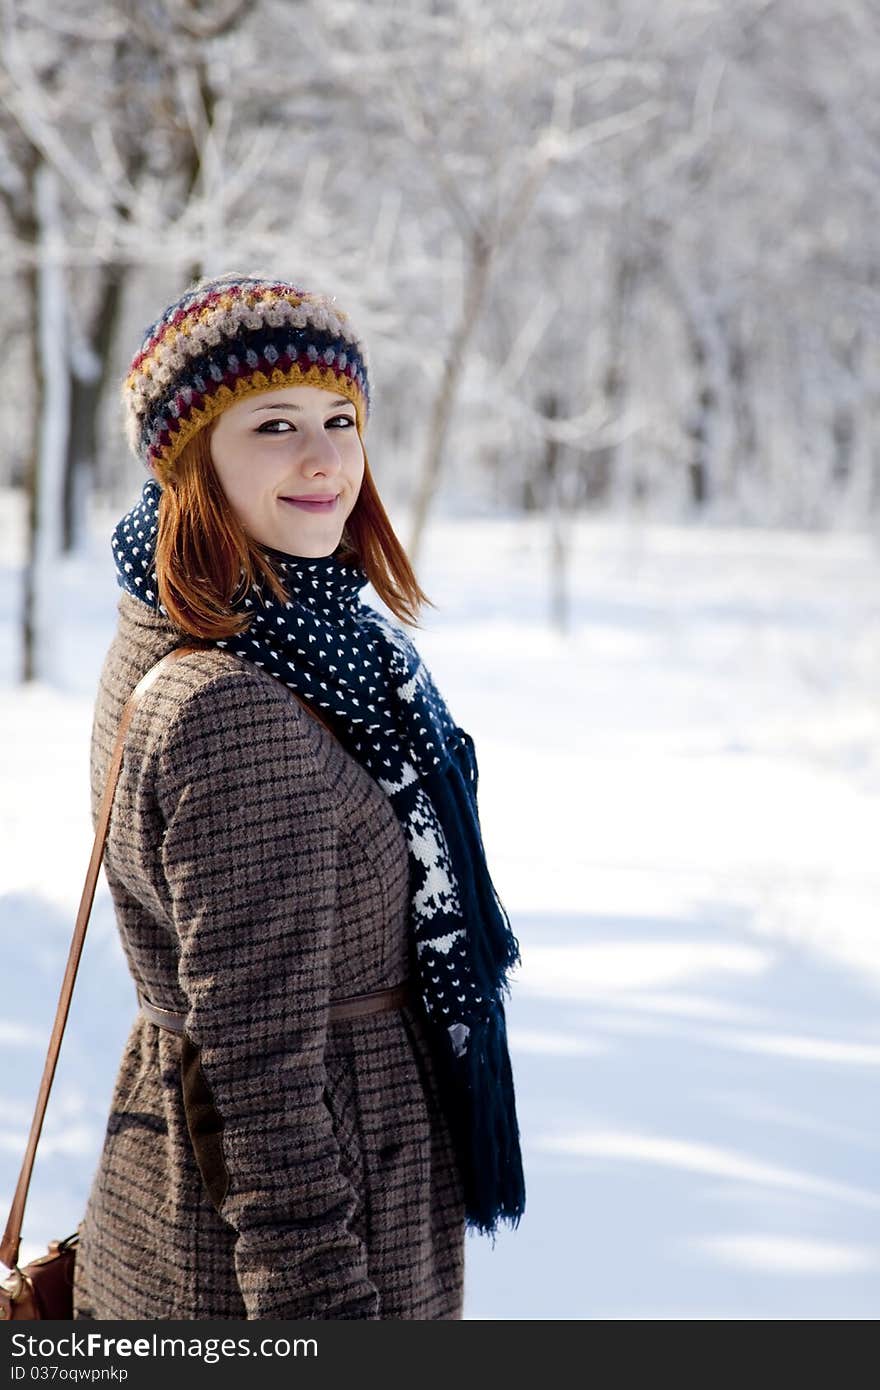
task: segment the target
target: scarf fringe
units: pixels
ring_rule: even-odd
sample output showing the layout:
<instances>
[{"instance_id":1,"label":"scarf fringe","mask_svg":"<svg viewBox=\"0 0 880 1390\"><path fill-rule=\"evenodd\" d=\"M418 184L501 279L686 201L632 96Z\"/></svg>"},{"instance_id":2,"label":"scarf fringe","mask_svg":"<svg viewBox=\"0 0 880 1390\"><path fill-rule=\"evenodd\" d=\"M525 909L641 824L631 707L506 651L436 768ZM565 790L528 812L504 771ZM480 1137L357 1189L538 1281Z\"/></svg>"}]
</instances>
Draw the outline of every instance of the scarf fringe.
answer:
<instances>
[{"instance_id":1,"label":"scarf fringe","mask_svg":"<svg viewBox=\"0 0 880 1390\"><path fill-rule=\"evenodd\" d=\"M515 1230L524 1214L526 1195L512 1074L506 1036L506 1022L503 1005L498 1003L487 1020L472 1029L466 1055L454 1058L448 1036L440 1050L443 1061L438 1070L444 1104L455 1144L463 1183L467 1227L492 1237L493 1249L499 1222L506 1222Z\"/></svg>"},{"instance_id":2,"label":"scarf fringe","mask_svg":"<svg viewBox=\"0 0 880 1390\"><path fill-rule=\"evenodd\" d=\"M467 1020L470 1031L464 1055L455 1056L447 1029L431 1021L438 1034L442 1098L456 1146L464 1184L467 1225L492 1238L493 1248L499 1220L517 1227L525 1209L525 1187L513 1077L507 1042L503 996L511 991L505 973L521 960L520 947L488 872L479 823L476 799L476 764L472 745L431 778L429 791L443 825L461 901L462 918L468 925L471 967L486 1011L482 1018Z\"/></svg>"}]
</instances>

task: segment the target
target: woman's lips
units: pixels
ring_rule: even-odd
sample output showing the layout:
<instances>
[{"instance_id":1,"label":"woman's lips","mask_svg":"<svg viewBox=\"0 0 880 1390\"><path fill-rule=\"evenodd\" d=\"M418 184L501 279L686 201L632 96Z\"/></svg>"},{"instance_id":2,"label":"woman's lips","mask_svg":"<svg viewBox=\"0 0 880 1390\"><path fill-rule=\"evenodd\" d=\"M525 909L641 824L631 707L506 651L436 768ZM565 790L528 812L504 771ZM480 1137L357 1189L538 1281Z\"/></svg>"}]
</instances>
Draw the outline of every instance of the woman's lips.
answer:
<instances>
[{"instance_id":1,"label":"woman's lips","mask_svg":"<svg viewBox=\"0 0 880 1390\"><path fill-rule=\"evenodd\" d=\"M282 497L280 501L307 511L328 513L333 511L338 501L338 496L335 496L327 501L305 500L300 500Z\"/></svg>"}]
</instances>

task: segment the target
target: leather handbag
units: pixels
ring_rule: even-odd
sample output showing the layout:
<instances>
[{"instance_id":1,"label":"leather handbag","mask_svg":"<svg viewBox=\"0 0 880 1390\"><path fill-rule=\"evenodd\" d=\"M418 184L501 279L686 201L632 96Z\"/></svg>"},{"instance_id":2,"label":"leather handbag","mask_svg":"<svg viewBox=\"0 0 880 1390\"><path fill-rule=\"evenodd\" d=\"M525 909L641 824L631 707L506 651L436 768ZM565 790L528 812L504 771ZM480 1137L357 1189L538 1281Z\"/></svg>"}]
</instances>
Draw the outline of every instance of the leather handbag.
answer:
<instances>
[{"instance_id":1,"label":"leather handbag","mask_svg":"<svg viewBox=\"0 0 880 1390\"><path fill-rule=\"evenodd\" d=\"M111 810L123 757L125 739L132 718L144 694L172 661L190 652L205 650L211 647L191 645L174 648L149 669L134 688L123 709L98 818L94 842L76 922L27 1147L6 1228L0 1246L0 1261L12 1272L0 1282L0 1320L73 1320L73 1278L80 1227L67 1237L50 1241L47 1251L20 1269L17 1264L24 1211L35 1155L50 1092L109 827Z\"/></svg>"}]
</instances>

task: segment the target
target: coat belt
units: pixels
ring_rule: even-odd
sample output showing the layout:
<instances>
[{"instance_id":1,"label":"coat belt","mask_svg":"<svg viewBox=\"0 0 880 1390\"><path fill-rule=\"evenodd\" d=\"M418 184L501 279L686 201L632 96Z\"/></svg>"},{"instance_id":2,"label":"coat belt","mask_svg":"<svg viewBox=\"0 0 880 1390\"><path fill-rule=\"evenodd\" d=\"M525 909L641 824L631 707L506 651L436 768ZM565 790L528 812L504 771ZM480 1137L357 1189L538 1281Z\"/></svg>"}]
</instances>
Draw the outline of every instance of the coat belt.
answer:
<instances>
[{"instance_id":1,"label":"coat belt","mask_svg":"<svg viewBox=\"0 0 880 1390\"><path fill-rule=\"evenodd\" d=\"M411 1003L410 981L405 981L395 987L351 996L330 1003L329 1016L332 1021L398 1009ZM138 987L137 996L141 1011L149 1022L173 1032L181 1033L185 1031L186 1014L159 1007L147 1000Z\"/></svg>"}]
</instances>

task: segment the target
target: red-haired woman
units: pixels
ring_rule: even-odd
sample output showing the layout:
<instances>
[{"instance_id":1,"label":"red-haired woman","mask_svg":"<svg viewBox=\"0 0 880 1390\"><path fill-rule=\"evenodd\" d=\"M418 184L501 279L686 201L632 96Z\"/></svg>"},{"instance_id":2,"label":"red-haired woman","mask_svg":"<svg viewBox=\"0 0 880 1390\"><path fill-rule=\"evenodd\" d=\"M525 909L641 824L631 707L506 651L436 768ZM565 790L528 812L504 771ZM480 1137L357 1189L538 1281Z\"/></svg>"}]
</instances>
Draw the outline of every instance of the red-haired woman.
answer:
<instances>
[{"instance_id":1,"label":"red-haired woman","mask_svg":"<svg viewBox=\"0 0 880 1390\"><path fill-rule=\"evenodd\" d=\"M369 582L392 615L415 626L423 594L382 505L362 445L371 396L365 347L335 300L275 278L227 275L195 284L148 329L123 386L129 443L150 472L138 501L112 533L119 586L118 626L101 673L92 733L92 808L96 816L124 703L142 676L173 647L194 645L148 687L129 728L104 861L123 945L141 1006L122 1055L104 1144L80 1230L73 1306L76 1319L447 1319L462 1317L464 1238L468 1226L493 1237L499 1220L519 1223L525 1192L502 995L519 950L485 864L477 810L477 763L472 739L455 722L407 633L359 596Z\"/></svg>"}]
</instances>

